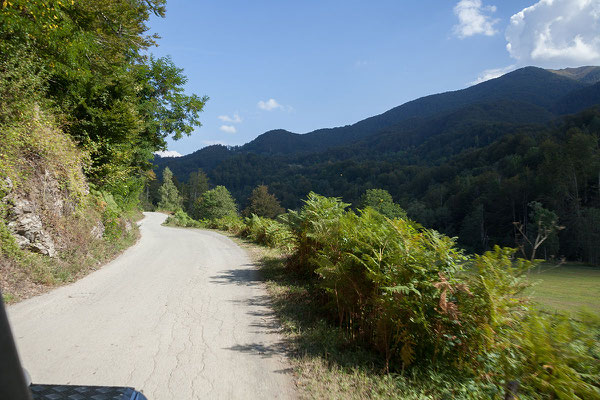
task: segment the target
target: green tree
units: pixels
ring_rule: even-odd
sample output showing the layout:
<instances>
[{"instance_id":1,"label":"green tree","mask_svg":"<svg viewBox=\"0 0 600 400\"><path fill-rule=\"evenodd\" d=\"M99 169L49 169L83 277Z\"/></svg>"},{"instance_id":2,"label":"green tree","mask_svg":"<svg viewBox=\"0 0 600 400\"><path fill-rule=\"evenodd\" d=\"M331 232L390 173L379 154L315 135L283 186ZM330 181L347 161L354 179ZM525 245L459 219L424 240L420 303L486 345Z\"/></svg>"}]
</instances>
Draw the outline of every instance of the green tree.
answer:
<instances>
[{"instance_id":1,"label":"green tree","mask_svg":"<svg viewBox=\"0 0 600 400\"><path fill-rule=\"evenodd\" d=\"M199 216L195 214L195 205L199 197L204 193L209 190L209 179L202 169L199 169L195 172L190 173L188 183L188 190L187 207L188 213L194 218L199 218Z\"/></svg>"},{"instance_id":2,"label":"green tree","mask_svg":"<svg viewBox=\"0 0 600 400\"><path fill-rule=\"evenodd\" d=\"M363 209L367 207L371 207L383 215L391 219L398 218L406 218L406 212L398 204L394 203L391 195L387 190L381 189L368 189L361 197L359 201L359 208Z\"/></svg>"},{"instance_id":3,"label":"green tree","mask_svg":"<svg viewBox=\"0 0 600 400\"><path fill-rule=\"evenodd\" d=\"M237 207L233 198L228 190L223 186L218 186L213 189L205 192L198 199L196 203L196 213L200 219L207 219L211 220L221 218L230 215L237 215Z\"/></svg>"},{"instance_id":4,"label":"green tree","mask_svg":"<svg viewBox=\"0 0 600 400\"><path fill-rule=\"evenodd\" d=\"M248 216L255 214L261 217L274 218L279 215L284 213L285 211L281 206L276 197L268 192L268 187L265 185L259 185L253 190L251 195L249 198L249 205L244 211L244 215Z\"/></svg>"},{"instance_id":5,"label":"green tree","mask_svg":"<svg viewBox=\"0 0 600 400\"><path fill-rule=\"evenodd\" d=\"M527 230L527 226L520 222L513 222L520 235L517 238L517 243L524 256L527 257L527 248L530 254L529 258L532 262L535 258L536 252L543 242L547 240L550 236L565 228L558 224L558 216L554 212L543 207L541 203L534 201L528 204L531 210L529 216L532 223L532 229Z\"/></svg>"},{"instance_id":6,"label":"green tree","mask_svg":"<svg viewBox=\"0 0 600 400\"><path fill-rule=\"evenodd\" d=\"M158 205L159 209L171 211L175 211L181 208L181 198L177 189L173 181L173 175L170 169L166 167L163 172L163 182L159 190L160 201Z\"/></svg>"},{"instance_id":7,"label":"green tree","mask_svg":"<svg viewBox=\"0 0 600 400\"><path fill-rule=\"evenodd\" d=\"M154 58L146 55L149 47L156 45L156 36L147 34L150 15L165 17L165 0L87 0L69 1L47 0L19 0L10 2L0 2L0 64L4 63L16 54L27 62L29 74L36 75L40 81L40 96L52 102L59 120L64 128L89 155L90 162L85 171L88 179L101 190L111 192L119 203L125 204L138 199L153 151L164 149L168 135L177 139L192 132L194 126L199 126L198 114L202 109L207 98L183 94L186 77L168 58Z\"/></svg>"},{"instance_id":8,"label":"green tree","mask_svg":"<svg viewBox=\"0 0 600 400\"><path fill-rule=\"evenodd\" d=\"M478 252L481 252L487 250L487 244L489 239L487 235L485 220L485 214L483 204L479 204L473 208L465 217L462 222L459 236L460 240L471 245L472 249Z\"/></svg>"}]
</instances>

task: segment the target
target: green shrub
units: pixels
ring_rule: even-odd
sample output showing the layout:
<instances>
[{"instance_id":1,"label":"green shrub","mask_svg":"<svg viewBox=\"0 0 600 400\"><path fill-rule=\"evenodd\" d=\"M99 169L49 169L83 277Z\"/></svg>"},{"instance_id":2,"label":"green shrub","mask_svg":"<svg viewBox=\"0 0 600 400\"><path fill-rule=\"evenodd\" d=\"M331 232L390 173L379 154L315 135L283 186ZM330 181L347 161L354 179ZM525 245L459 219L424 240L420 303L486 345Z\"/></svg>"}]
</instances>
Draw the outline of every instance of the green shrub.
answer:
<instances>
[{"instance_id":1,"label":"green shrub","mask_svg":"<svg viewBox=\"0 0 600 400\"><path fill-rule=\"evenodd\" d=\"M195 220L182 210L177 210L174 215L170 215L166 220L164 224L172 226L189 227L200 228L204 226L200 221Z\"/></svg>"},{"instance_id":2,"label":"green shrub","mask_svg":"<svg viewBox=\"0 0 600 400\"><path fill-rule=\"evenodd\" d=\"M291 211L281 218L290 227L294 242L294 253L290 259L289 266L301 273L311 274L317 266L314 262L314 258L321 249L331 243L331 238L336 236L339 229L339 222L349 204L344 203L338 198L328 198L311 192L304 201L304 205L299 212Z\"/></svg>"},{"instance_id":3,"label":"green shrub","mask_svg":"<svg viewBox=\"0 0 600 400\"><path fill-rule=\"evenodd\" d=\"M289 253L293 247L293 236L288 226L280 222L266 218L262 218L253 213L252 216L245 219L246 228L245 235L255 242L266 246L279 248Z\"/></svg>"},{"instance_id":4,"label":"green shrub","mask_svg":"<svg viewBox=\"0 0 600 400\"><path fill-rule=\"evenodd\" d=\"M401 218L406 219L407 217L406 212L398 204L394 203L391 195L387 190L381 189L367 189L359 200L358 208L363 209L369 206L388 218Z\"/></svg>"},{"instance_id":5,"label":"green shrub","mask_svg":"<svg viewBox=\"0 0 600 400\"><path fill-rule=\"evenodd\" d=\"M217 229L229 232L235 235L238 235L243 232L246 228L243 220L238 216L234 214L230 214L223 217L205 221L206 226L213 229Z\"/></svg>"},{"instance_id":6,"label":"green shrub","mask_svg":"<svg viewBox=\"0 0 600 400\"><path fill-rule=\"evenodd\" d=\"M294 251L288 267L315 279L326 294L333 318L352 338L377 350L385 357L386 370L399 371L410 370L452 369L456 375L472 379L492 398L503 396L507 382L518 381L521 386L520 393L533 398L599 398L600 358L598 321L588 316L579 321L541 315L533 310L523 291L527 286L524 274L533 263L515 257L515 249L500 248L469 258L456 246L455 240L406 219L389 219L369 207L357 213L346 210L347 205L335 198L327 198L311 193L300 211L288 213L284 218L290 229ZM257 217L247 221L249 236L260 242L266 242L266 222Z\"/></svg>"}]
</instances>

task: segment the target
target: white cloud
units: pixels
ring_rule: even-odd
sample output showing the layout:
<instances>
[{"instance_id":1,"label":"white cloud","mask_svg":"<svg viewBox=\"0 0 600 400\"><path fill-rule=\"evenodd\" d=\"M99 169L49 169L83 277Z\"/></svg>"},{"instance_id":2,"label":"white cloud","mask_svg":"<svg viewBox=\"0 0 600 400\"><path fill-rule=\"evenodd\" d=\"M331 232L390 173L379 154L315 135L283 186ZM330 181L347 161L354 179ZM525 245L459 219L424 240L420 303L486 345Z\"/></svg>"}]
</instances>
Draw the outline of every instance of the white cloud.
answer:
<instances>
[{"instance_id":1,"label":"white cloud","mask_svg":"<svg viewBox=\"0 0 600 400\"><path fill-rule=\"evenodd\" d=\"M182 155L176 151L158 151L153 154L159 155L161 157L181 157Z\"/></svg>"},{"instance_id":2,"label":"white cloud","mask_svg":"<svg viewBox=\"0 0 600 400\"><path fill-rule=\"evenodd\" d=\"M522 10L511 17L509 25L506 30L507 49L512 57L522 65L527 65L531 64L543 67L557 68L569 66L579 66L585 64L600 64L600 0L540 0L535 4Z\"/></svg>"},{"instance_id":3,"label":"white cloud","mask_svg":"<svg viewBox=\"0 0 600 400\"><path fill-rule=\"evenodd\" d=\"M227 115L222 115L218 116L219 119L224 122L233 123L241 123L242 121L241 117L236 113L232 116L234 117L231 117Z\"/></svg>"},{"instance_id":4,"label":"white cloud","mask_svg":"<svg viewBox=\"0 0 600 400\"><path fill-rule=\"evenodd\" d=\"M233 134L237 132L237 130L235 126L231 125L221 125L219 129L224 132Z\"/></svg>"},{"instance_id":5,"label":"white cloud","mask_svg":"<svg viewBox=\"0 0 600 400\"><path fill-rule=\"evenodd\" d=\"M510 65L505 67L485 70L481 73L476 80L470 83L470 85L475 85L484 82L488 80L497 78L503 75L516 69L516 65Z\"/></svg>"},{"instance_id":6,"label":"white cloud","mask_svg":"<svg viewBox=\"0 0 600 400\"><path fill-rule=\"evenodd\" d=\"M493 19L489 14L496 12L496 6L483 6L481 0L460 0L453 9L460 22L454 26L454 33L461 39L475 35L480 34L488 36L492 36L498 32L493 26L500 20Z\"/></svg>"},{"instance_id":7,"label":"white cloud","mask_svg":"<svg viewBox=\"0 0 600 400\"><path fill-rule=\"evenodd\" d=\"M276 99L270 98L269 100L265 101L259 101L257 105L261 110L271 111L275 109L282 108L284 107L275 100Z\"/></svg>"}]
</instances>

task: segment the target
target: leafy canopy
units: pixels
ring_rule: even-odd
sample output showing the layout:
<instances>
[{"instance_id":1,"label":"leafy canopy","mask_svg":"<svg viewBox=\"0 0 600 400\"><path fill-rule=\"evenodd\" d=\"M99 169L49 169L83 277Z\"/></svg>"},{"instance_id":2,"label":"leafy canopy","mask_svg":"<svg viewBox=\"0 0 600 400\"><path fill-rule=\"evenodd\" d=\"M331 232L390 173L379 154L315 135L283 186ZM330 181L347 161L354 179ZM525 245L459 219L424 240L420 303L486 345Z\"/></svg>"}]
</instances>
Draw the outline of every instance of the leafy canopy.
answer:
<instances>
[{"instance_id":1,"label":"leafy canopy","mask_svg":"<svg viewBox=\"0 0 600 400\"><path fill-rule=\"evenodd\" d=\"M0 63L6 63L15 53L27 61L28 69L23 74L38 77L39 97L49 101L64 128L89 155L91 161L85 172L91 182L101 189L110 191L116 199L137 198L145 171L151 168L152 152L166 148L166 137L177 139L189 134L200 124L198 116L208 98L195 95L186 95L183 90L186 80L182 70L174 65L170 58L155 58L146 56L147 49L156 44L157 36L147 34L147 22L152 14L161 17L165 16L165 0L39 0L16 0L0 2ZM12 101L6 95L0 102Z\"/></svg>"},{"instance_id":2,"label":"leafy canopy","mask_svg":"<svg viewBox=\"0 0 600 400\"><path fill-rule=\"evenodd\" d=\"M244 214L247 216L254 214L260 217L273 218L284 213L284 211L276 197L268 192L268 187L265 185L259 185L253 190L251 195L249 198L249 206L244 210Z\"/></svg>"},{"instance_id":3,"label":"leafy canopy","mask_svg":"<svg viewBox=\"0 0 600 400\"><path fill-rule=\"evenodd\" d=\"M406 218L406 212L398 204L394 203L391 195L387 190L381 189L368 189L361 197L359 201L359 208L363 209L367 207L370 207L387 217L392 219L397 218Z\"/></svg>"},{"instance_id":4,"label":"leafy canopy","mask_svg":"<svg viewBox=\"0 0 600 400\"><path fill-rule=\"evenodd\" d=\"M206 219L211 220L233 215L237 215L237 207L233 198L228 190L223 186L218 186L213 189L205 192L202 195L197 201L196 206L197 214L200 219Z\"/></svg>"}]
</instances>

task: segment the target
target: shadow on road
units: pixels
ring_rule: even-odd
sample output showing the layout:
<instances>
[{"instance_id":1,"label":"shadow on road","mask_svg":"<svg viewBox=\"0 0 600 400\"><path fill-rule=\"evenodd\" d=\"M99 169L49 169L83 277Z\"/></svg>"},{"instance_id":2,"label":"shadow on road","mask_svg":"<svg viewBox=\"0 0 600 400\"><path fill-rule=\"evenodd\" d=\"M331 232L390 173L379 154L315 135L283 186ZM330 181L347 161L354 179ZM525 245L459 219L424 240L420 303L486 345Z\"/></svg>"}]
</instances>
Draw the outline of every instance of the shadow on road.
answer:
<instances>
[{"instance_id":1,"label":"shadow on road","mask_svg":"<svg viewBox=\"0 0 600 400\"><path fill-rule=\"evenodd\" d=\"M254 333L271 336L272 335L280 336L280 324L276 317L275 313L272 309L272 302L269 296L264 294L260 294L241 300L230 300L244 310L245 313L251 316L251 321L248 327L252 329ZM262 284L263 280L259 271L255 270L255 264L246 264L237 269L226 270L218 275L210 277L212 283L225 286L227 285L244 286L256 286ZM255 343L239 344L226 348L228 350L251 354L264 358L269 358L275 356L285 356L289 354L289 345L285 340L279 339L274 341L272 338L266 337L264 343ZM291 369L276 371L279 373L290 373Z\"/></svg>"},{"instance_id":2,"label":"shadow on road","mask_svg":"<svg viewBox=\"0 0 600 400\"><path fill-rule=\"evenodd\" d=\"M258 271L254 269L255 265L253 264L246 264L241 266L241 268L224 271L219 275L211 276L210 278L212 283L223 285L228 285L232 284L237 285L252 286L260 284L263 281Z\"/></svg>"}]
</instances>

